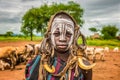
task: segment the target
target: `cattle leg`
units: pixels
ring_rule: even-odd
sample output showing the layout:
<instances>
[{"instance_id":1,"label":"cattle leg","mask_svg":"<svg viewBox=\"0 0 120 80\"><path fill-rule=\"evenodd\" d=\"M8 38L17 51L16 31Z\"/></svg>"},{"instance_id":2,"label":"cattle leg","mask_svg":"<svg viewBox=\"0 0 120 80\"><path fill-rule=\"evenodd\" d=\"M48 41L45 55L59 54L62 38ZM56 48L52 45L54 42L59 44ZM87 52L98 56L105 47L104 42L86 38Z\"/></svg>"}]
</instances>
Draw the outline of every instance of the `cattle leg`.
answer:
<instances>
[{"instance_id":1,"label":"cattle leg","mask_svg":"<svg viewBox=\"0 0 120 80\"><path fill-rule=\"evenodd\" d=\"M10 56L11 64L11 70L15 69L16 60L15 59L14 53L13 52Z\"/></svg>"}]
</instances>

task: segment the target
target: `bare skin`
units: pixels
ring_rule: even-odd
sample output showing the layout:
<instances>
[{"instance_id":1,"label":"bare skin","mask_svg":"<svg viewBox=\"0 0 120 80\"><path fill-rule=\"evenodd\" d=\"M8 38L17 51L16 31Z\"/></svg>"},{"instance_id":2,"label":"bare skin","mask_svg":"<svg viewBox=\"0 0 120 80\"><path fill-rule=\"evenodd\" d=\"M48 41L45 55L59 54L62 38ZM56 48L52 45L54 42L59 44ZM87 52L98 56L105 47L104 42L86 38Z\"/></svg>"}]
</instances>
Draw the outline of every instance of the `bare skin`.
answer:
<instances>
[{"instance_id":1,"label":"bare skin","mask_svg":"<svg viewBox=\"0 0 120 80\"><path fill-rule=\"evenodd\" d=\"M67 60L69 56L69 51L63 52L62 53L55 50L56 52L56 56L60 58L61 60L66 61L67 61Z\"/></svg>"}]
</instances>

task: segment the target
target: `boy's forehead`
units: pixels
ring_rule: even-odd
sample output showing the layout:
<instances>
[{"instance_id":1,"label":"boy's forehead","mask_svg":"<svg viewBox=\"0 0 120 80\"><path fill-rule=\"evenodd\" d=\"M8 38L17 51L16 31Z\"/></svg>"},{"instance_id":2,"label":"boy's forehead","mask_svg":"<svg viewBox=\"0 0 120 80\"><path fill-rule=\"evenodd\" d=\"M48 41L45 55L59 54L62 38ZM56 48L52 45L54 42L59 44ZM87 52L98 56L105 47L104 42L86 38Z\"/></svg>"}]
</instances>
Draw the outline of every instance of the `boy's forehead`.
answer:
<instances>
[{"instance_id":1,"label":"boy's forehead","mask_svg":"<svg viewBox=\"0 0 120 80\"><path fill-rule=\"evenodd\" d=\"M66 18L62 17L63 18L59 17L55 17L52 23L52 27L56 27L55 26L59 27L63 26L63 24L66 26L74 27L74 23L70 18Z\"/></svg>"},{"instance_id":2,"label":"boy's forehead","mask_svg":"<svg viewBox=\"0 0 120 80\"><path fill-rule=\"evenodd\" d=\"M74 25L73 22L64 20L62 19L63 20L58 20L54 22L53 23L51 29L51 31L58 30L67 30L72 29L73 30L74 29Z\"/></svg>"},{"instance_id":3,"label":"boy's forehead","mask_svg":"<svg viewBox=\"0 0 120 80\"><path fill-rule=\"evenodd\" d=\"M64 14L60 14L54 17L56 18L53 19L53 23L55 21L62 21L65 22L63 21L70 22L74 23L72 19L71 20L70 16Z\"/></svg>"},{"instance_id":4,"label":"boy's forehead","mask_svg":"<svg viewBox=\"0 0 120 80\"><path fill-rule=\"evenodd\" d=\"M65 14L58 14L60 15L56 15L53 19L51 27L51 32L57 31L56 30L61 32L62 31L67 31L65 30L70 31L72 31L73 33L74 27L74 22L71 17Z\"/></svg>"}]
</instances>

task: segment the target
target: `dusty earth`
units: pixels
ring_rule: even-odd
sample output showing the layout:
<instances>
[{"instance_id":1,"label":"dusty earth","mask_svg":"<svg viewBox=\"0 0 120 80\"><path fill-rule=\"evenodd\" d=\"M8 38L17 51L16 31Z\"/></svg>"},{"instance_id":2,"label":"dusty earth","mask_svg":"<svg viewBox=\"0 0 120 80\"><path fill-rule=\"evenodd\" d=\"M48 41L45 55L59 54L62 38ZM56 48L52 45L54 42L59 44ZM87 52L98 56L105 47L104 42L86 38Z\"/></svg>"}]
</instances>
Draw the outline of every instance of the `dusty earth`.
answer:
<instances>
[{"instance_id":1,"label":"dusty earth","mask_svg":"<svg viewBox=\"0 0 120 80\"><path fill-rule=\"evenodd\" d=\"M98 60L96 61L97 65L93 68L93 80L120 80L120 52L116 52L116 53L111 50L110 51L109 53L105 53L105 61L100 61ZM11 70L0 71L0 80L25 80L24 76L25 66L26 65L21 64L19 65L17 65L15 70L11 71ZM0 42L0 47L6 46L10 45L8 46L19 46L31 43L35 44L40 42L36 42L26 41L28 42L24 41L20 41L18 42Z\"/></svg>"}]
</instances>

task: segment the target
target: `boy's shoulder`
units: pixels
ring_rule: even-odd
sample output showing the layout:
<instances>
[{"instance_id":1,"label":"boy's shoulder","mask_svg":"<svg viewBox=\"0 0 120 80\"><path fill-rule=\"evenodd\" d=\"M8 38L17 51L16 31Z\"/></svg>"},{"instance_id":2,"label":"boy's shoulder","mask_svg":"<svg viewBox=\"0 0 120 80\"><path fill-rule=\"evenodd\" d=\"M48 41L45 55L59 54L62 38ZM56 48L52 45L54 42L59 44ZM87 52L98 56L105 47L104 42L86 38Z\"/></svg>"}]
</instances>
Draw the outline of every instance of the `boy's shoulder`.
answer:
<instances>
[{"instance_id":1,"label":"boy's shoulder","mask_svg":"<svg viewBox=\"0 0 120 80\"><path fill-rule=\"evenodd\" d=\"M40 55L37 55L35 58L29 61L28 62L26 65L25 72L25 76L26 80L32 80L34 78L35 79L36 78L37 80L38 76L37 73L39 73L38 70L39 72L40 59L41 58ZM34 74L36 74L36 76L31 76Z\"/></svg>"}]
</instances>

